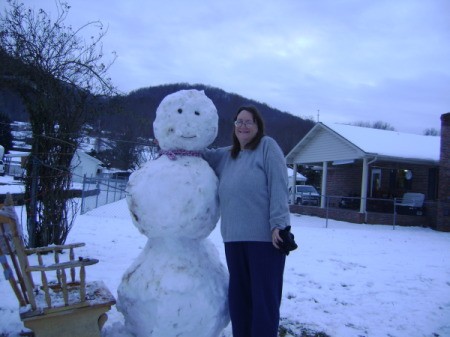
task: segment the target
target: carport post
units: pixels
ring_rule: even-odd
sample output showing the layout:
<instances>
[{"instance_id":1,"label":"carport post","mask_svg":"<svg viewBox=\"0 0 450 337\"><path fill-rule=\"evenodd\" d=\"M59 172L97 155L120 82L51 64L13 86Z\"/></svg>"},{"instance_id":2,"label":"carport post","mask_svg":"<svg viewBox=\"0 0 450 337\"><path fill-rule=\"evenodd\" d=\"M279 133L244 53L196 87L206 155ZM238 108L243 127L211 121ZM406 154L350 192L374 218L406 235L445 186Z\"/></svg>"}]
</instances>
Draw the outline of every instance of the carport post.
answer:
<instances>
[{"instance_id":1,"label":"carport post","mask_svg":"<svg viewBox=\"0 0 450 337\"><path fill-rule=\"evenodd\" d=\"M296 184L296 179L297 175L298 165L294 163L293 168L292 185L292 189L289 197L291 201L291 204L294 205L295 203Z\"/></svg>"},{"instance_id":2,"label":"carport post","mask_svg":"<svg viewBox=\"0 0 450 337\"><path fill-rule=\"evenodd\" d=\"M368 176L368 159L364 156L363 161L362 179L361 190L361 196L360 209L360 213L365 213L366 211L367 196Z\"/></svg>"},{"instance_id":3,"label":"carport post","mask_svg":"<svg viewBox=\"0 0 450 337\"><path fill-rule=\"evenodd\" d=\"M321 191L321 208L325 208L327 206L326 203L327 177L328 166L328 162L324 161L326 162L323 162L322 176Z\"/></svg>"}]
</instances>

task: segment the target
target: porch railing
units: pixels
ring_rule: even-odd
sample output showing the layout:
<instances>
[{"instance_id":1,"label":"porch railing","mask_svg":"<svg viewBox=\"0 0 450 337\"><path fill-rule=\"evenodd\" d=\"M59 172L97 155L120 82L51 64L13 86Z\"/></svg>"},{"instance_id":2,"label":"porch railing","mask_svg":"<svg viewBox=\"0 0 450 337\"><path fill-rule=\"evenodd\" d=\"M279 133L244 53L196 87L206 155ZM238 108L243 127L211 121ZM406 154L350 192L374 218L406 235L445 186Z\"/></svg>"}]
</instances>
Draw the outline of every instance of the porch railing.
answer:
<instances>
[{"instance_id":1,"label":"porch railing","mask_svg":"<svg viewBox=\"0 0 450 337\"><path fill-rule=\"evenodd\" d=\"M402 198L366 198L366 210L361 214L360 209L361 197L355 196L320 196L325 198L325 207L309 205L291 205L291 212L303 214L319 216L325 218L327 228L329 219L339 220L357 223L364 223L392 225L393 229L398 225L415 226L434 227L435 220L433 215L437 204L433 201L425 201L422 208L406 207L402 205Z\"/></svg>"}]
</instances>

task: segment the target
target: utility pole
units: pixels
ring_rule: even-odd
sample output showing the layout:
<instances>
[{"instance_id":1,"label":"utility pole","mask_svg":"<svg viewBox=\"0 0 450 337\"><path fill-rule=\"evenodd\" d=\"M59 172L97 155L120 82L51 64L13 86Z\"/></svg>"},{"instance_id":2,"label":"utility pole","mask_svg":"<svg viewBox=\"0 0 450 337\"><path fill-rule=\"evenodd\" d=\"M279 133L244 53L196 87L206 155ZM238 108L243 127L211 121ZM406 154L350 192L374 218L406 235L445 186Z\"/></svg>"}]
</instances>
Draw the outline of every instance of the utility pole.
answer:
<instances>
[{"instance_id":1,"label":"utility pole","mask_svg":"<svg viewBox=\"0 0 450 337\"><path fill-rule=\"evenodd\" d=\"M317 110L317 122L319 122L320 112L320 110Z\"/></svg>"}]
</instances>

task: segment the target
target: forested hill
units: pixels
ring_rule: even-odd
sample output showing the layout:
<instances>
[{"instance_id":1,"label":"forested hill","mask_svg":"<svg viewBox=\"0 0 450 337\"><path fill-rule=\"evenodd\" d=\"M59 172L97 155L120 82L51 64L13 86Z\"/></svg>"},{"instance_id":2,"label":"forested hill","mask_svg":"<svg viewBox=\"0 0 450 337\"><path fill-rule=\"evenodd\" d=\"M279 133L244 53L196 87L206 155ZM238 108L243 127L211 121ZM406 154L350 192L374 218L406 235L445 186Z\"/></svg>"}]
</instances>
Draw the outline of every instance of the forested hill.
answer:
<instances>
[{"instance_id":1,"label":"forested hill","mask_svg":"<svg viewBox=\"0 0 450 337\"><path fill-rule=\"evenodd\" d=\"M113 115L104 116L101 121L102 129L111 129L118 132L125 130L129 132L135 132L140 136L153 138L152 124L154 120L157 107L165 96L182 89L191 89L204 90L206 95L212 100L218 110L219 120L219 131L218 136L212 146L223 146L231 144L232 122L238 108L243 105L253 105L260 111L264 119L266 128L266 134L275 138L286 155L314 125L313 121L300 118L288 113L280 111L265 104L232 93L228 93L220 89L208 86L179 83L139 89L128 94L115 99L116 103L121 107L120 112Z\"/></svg>"},{"instance_id":2,"label":"forested hill","mask_svg":"<svg viewBox=\"0 0 450 337\"><path fill-rule=\"evenodd\" d=\"M203 85L194 85L183 83L178 83L139 89L128 94L108 99L109 103L103 106L108 106L100 116L92 116L91 122L95 130L107 131L113 139L120 139L130 142L134 142L140 138L154 138L152 125L155 118L156 109L164 97L179 90L186 89L193 89L204 90L206 95L212 100L218 110L219 120L219 131L218 136L212 146L225 146L231 144L232 122L237 109L243 105L252 105L258 108L264 118L266 129L266 134L274 138L286 155L314 125L313 121L295 116L289 113L283 112L267 105L217 88ZM27 121L27 113L18 96L11 92L4 90L0 90L0 112L6 114L12 120Z\"/></svg>"}]
</instances>

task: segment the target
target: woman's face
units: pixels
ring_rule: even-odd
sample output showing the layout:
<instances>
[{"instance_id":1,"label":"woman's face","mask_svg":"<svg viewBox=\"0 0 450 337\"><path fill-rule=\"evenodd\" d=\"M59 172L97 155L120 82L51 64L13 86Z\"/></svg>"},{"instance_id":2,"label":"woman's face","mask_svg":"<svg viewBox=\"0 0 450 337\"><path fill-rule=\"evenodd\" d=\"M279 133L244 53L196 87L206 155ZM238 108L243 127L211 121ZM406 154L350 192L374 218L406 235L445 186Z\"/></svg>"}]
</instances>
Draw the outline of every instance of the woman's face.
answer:
<instances>
[{"instance_id":1,"label":"woman's face","mask_svg":"<svg viewBox=\"0 0 450 337\"><path fill-rule=\"evenodd\" d=\"M254 121L253 116L250 112L246 110L242 110L237 116L235 123L239 124L235 126L235 134L240 144L241 149L244 149L247 144L256 136L258 129L257 123Z\"/></svg>"}]
</instances>

